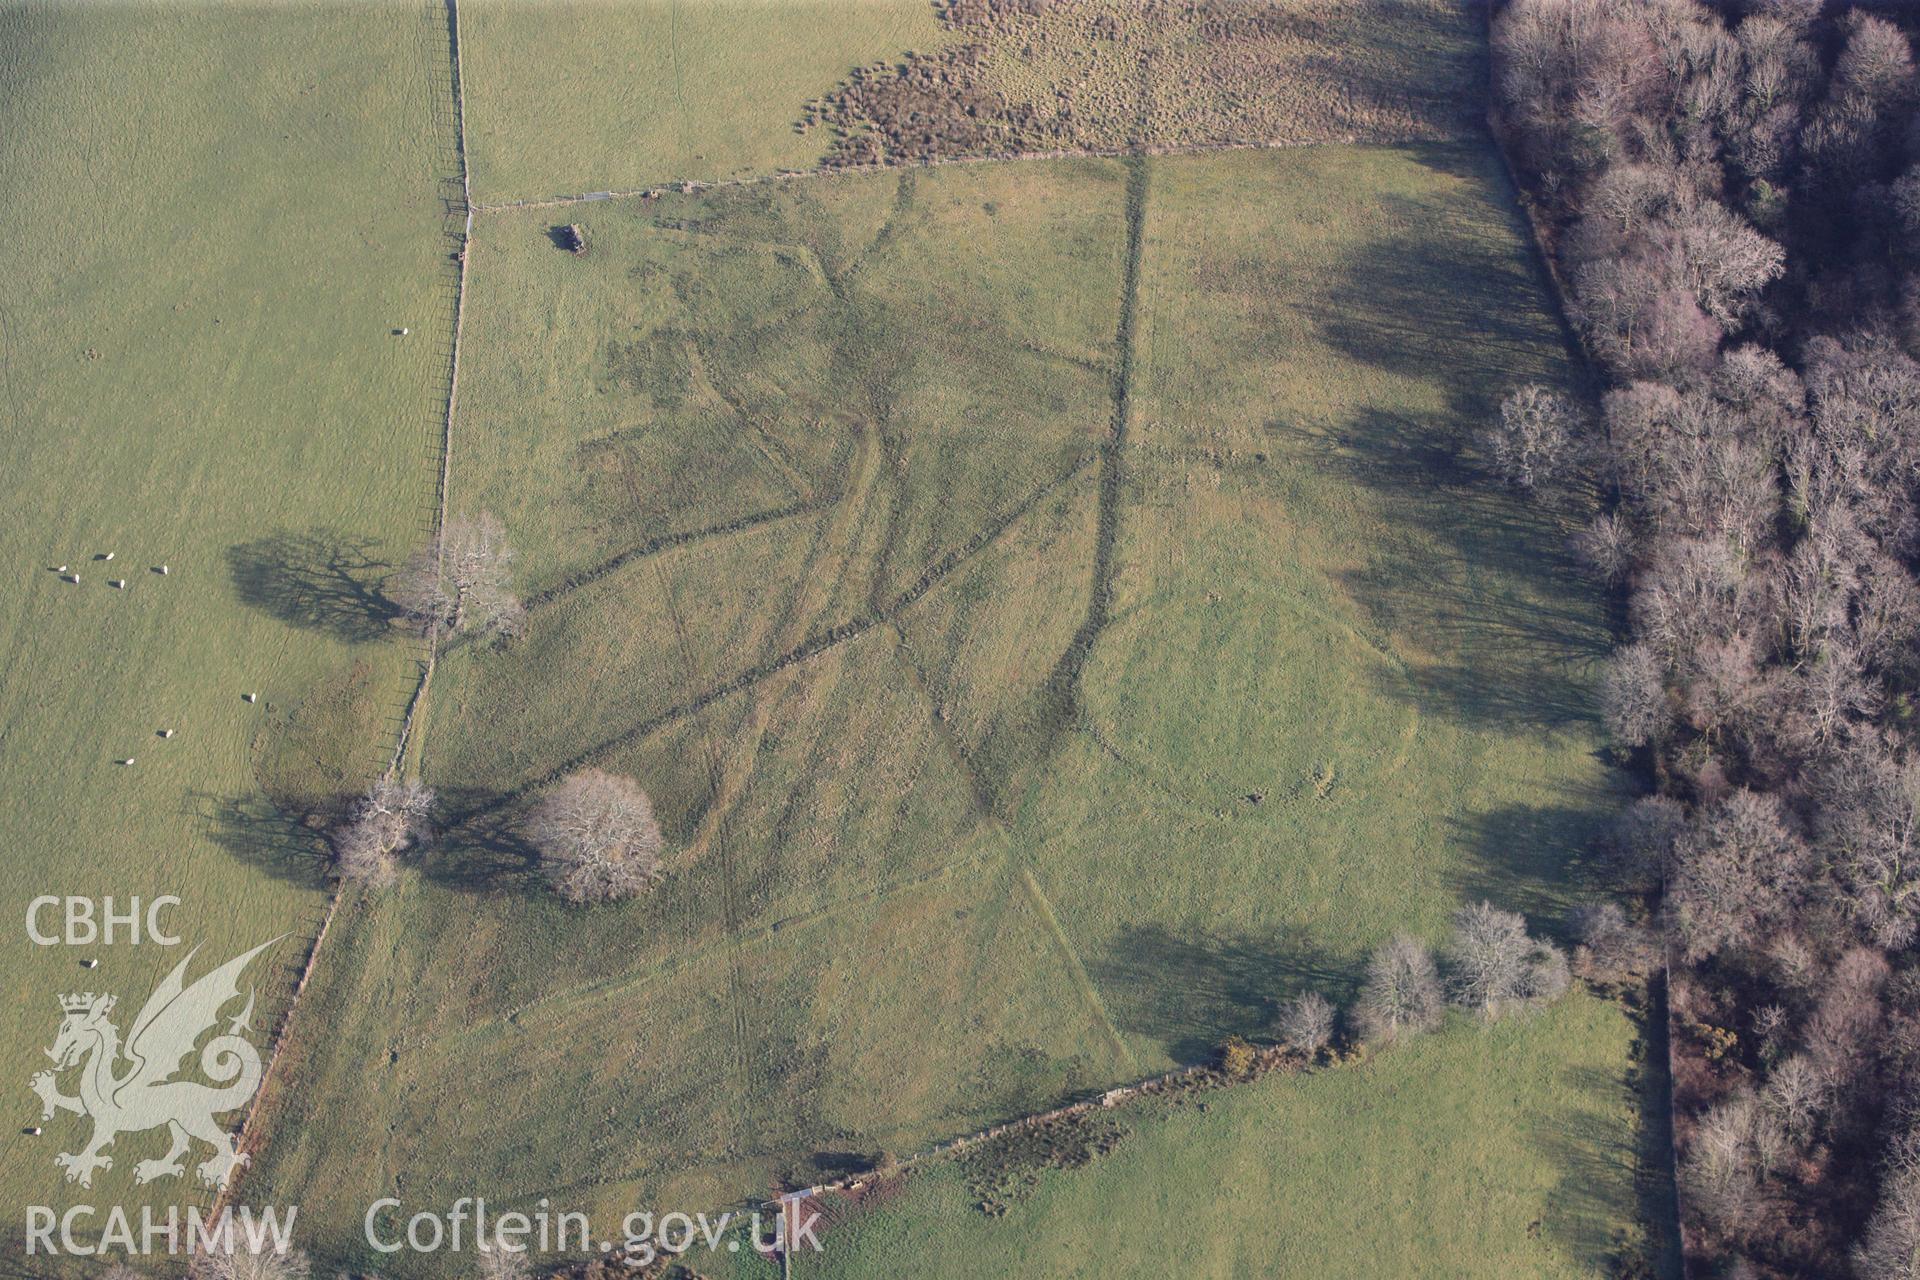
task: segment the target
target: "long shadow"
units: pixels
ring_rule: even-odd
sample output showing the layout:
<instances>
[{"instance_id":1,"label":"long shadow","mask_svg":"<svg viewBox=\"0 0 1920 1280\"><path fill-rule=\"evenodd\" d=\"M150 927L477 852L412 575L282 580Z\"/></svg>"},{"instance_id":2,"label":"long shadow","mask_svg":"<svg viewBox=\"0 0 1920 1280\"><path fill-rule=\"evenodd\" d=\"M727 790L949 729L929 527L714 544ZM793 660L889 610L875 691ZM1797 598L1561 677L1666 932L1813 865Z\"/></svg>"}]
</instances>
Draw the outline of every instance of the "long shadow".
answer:
<instances>
[{"instance_id":1,"label":"long shadow","mask_svg":"<svg viewBox=\"0 0 1920 1280\"><path fill-rule=\"evenodd\" d=\"M331 855L322 832L283 812L263 795L222 796L198 791L187 794L190 809L207 820L212 840L238 860L274 878L306 888L322 888L327 884Z\"/></svg>"},{"instance_id":2,"label":"long shadow","mask_svg":"<svg viewBox=\"0 0 1920 1280\"><path fill-rule=\"evenodd\" d=\"M1616 1230L1624 1211L1632 1211L1632 1188L1637 1179L1637 1160L1631 1131L1614 1115L1579 1104L1546 1112L1535 1112L1526 1128L1559 1173L1548 1196L1546 1212L1538 1223L1528 1225L1530 1232L1544 1232L1598 1273L1619 1274L1613 1267L1623 1262ZM1585 1067L1567 1073L1572 1090L1584 1095L1618 1092L1621 1082ZM1624 1183L1629 1189L1627 1203L1623 1205L1619 1192Z\"/></svg>"},{"instance_id":3,"label":"long shadow","mask_svg":"<svg viewBox=\"0 0 1920 1280\"><path fill-rule=\"evenodd\" d=\"M1158 925L1131 926L1088 969L1118 1027L1160 1040L1175 1061L1188 1065L1208 1060L1228 1035L1266 1035L1280 1001L1311 988L1343 1001L1350 995L1355 980L1350 965L1339 964L1313 945L1267 937L1197 935L1184 938Z\"/></svg>"},{"instance_id":4,"label":"long shadow","mask_svg":"<svg viewBox=\"0 0 1920 1280\"><path fill-rule=\"evenodd\" d=\"M1665 1075L1640 1064L1625 1081L1590 1068L1574 1068L1565 1073L1566 1082L1577 1094L1599 1097L1618 1093L1624 1086L1637 1092L1644 1122L1629 1132L1612 1112L1578 1106L1532 1116L1529 1128L1538 1146L1559 1173L1538 1229L1582 1259L1597 1273L1678 1279L1681 1274L1677 1215L1663 1127L1651 1112L1665 1103L1653 1096ZM1620 1222L1628 1212L1636 1217L1645 1234L1637 1242L1622 1237Z\"/></svg>"},{"instance_id":5,"label":"long shadow","mask_svg":"<svg viewBox=\"0 0 1920 1280\"><path fill-rule=\"evenodd\" d=\"M1457 871L1453 888L1463 902L1485 901L1524 914L1536 932L1553 933L1561 928L1571 907L1584 896L1610 889L1597 849L1597 837L1627 798L1625 792L1597 786L1589 792L1568 792L1559 802L1540 805L1511 804L1448 818L1451 841L1471 850L1473 857Z\"/></svg>"},{"instance_id":6,"label":"long shadow","mask_svg":"<svg viewBox=\"0 0 1920 1280\"><path fill-rule=\"evenodd\" d=\"M384 636L400 612L384 591L393 564L376 556L379 541L349 535L332 528L318 527L302 532L287 530L227 548L226 559L234 590L242 602L297 628L323 631L353 643Z\"/></svg>"},{"instance_id":7,"label":"long shadow","mask_svg":"<svg viewBox=\"0 0 1920 1280\"><path fill-rule=\"evenodd\" d=\"M1470 439L1511 384L1562 380L1579 367L1559 358L1549 296L1516 228L1488 223L1486 200L1509 195L1486 157L1460 148L1420 148L1431 166L1472 179L1464 191L1422 200L1384 196L1395 223L1413 230L1360 245L1341 264L1342 278L1308 314L1323 341L1351 360L1438 389L1445 403L1439 411L1395 412L1368 404L1331 429L1310 430L1280 422L1267 428L1331 472L1374 492L1413 537L1373 539L1366 566L1344 576L1348 589L1382 631L1417 637L1431 660L1417 664L1411 681L1392 675L1389 691L1469 722L1501 729L1563 727L1595 718L1587 682L1610 643L1606 612L1598 592L1566 553L1566 535L1586 502L1579 492L1554 492L1525 502L1503 491L1474 458Z\"/></svg>"},{"instance_id":8,"label":"long shadow","mask_svg":"<svg viewBox=\"0 0 1920 1280\"><path fill-rule=\"evenodd\" d=\"M419 864L427 878L452 889L476 893L504 891L535 892L545 889L537 852L518 831L519 808L503 793L469 788L441 788L440 799L448 812L458 815L422 855Z\"/></svg>"}]
</instances>

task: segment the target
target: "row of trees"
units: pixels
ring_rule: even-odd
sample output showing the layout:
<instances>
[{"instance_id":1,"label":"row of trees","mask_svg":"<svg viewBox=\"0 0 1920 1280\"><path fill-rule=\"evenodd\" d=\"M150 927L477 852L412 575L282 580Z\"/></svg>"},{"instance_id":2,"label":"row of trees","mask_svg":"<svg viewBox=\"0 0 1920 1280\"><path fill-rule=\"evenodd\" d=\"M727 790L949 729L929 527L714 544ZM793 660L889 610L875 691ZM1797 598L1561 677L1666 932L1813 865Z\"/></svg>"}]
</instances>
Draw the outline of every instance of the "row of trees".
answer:
<instances>
[{"instance_id":1,"label":"row of trees","mask_svg":"<svg viewBox=\"0 0 1920 1280\"><path fill-rule=\"evenodd\" d=\"M1601 697L1609 733L1657 787L1623 816L1609 844L1625 881L1660 897L1660 917L1675 963L1670 1003L1678 1060L1675 1084L1689 1250L1754 1275L1833 1274L1849 1256L1860 1277L1911 1276L1920 1220L1919 1076L1920 774L1913 738L1920 631L1920 88L1911 36L1883 14L1832 11L1816 0L1512 0L1495 22L1497 115L1566 285L1569 313L1607 385L1595 411L1539 387L1509 397L1484 439L1491 469L1522 490L1593 481L1605 508L1575 541L1581 559L1625 597L1627 631L1607 666Z\"/></svg>"},{"instance_id":2,"label":"row of trees","mask_svg":"<svg viewBox=\"0 0 1920 1280\"><path fill-rule=\"evenodd\" d=\"M575 771L543 792L518 823L521 835L536 852L547 881L561 898L576 905L635 897L657 883L663 871L664 838L650 798L634 779L593 768ZM331 834L335 873L343 879L372 889L392 884L407 853L425 850L433 834L434 791L417 780L384 777L376 781Z\"/></svg>"},{"instance_id":3,"label":"row of trees","mask_svg":"<svg viewBox=\"0 0 1920 1280\"><path fill-rule=\"evenodd\" d=\"M661 877L664 839L649 796L634 779L586 767L567 776L543 792L522 818L519 831L537 854L549 884L565 901L578 904L631 898L651 887ZM449 519L436 537L408 559L389 592L404 616L436 641L443 636L517 637L524 629L525 609L512 587L513 552L500 520L486 512ZM406 854L424 849L432 837L436 794L420 780L386 776L376 780L329 835L339 878L375 889L392 883Z\"/></svg>"},{"instance_id":4,"label":"row of trees","mask_svg":"<svg viewBox=\"0 0 1920 1280\"><path fill-rule=\"evenodd\" d=\"M1572 973L1568 958L1553 942L1529 935L1524 917L1483 902L1457 911L1448 943L1438 959L1423 942L1407 935L1396 935L1369 957L1362 991L1348 1019L1353 1040L1371 1044L1390 1044L1431 1030L1439 1024L1449 1003L1489 1021L1551 1003L1567 991ZM1573 923L1583 943L1577 959L1588 976L1601 979L1643 972L1652 948L1643 931L1632 927L1617 906L1582 912ZM1310 1059L1333 1042L1340 1011L1322 995L1307 992L1282 1006L1275 1024L1280 1039ZM1604 965L1594 958L1604 950Z\"/></svg>"}]
</instances>

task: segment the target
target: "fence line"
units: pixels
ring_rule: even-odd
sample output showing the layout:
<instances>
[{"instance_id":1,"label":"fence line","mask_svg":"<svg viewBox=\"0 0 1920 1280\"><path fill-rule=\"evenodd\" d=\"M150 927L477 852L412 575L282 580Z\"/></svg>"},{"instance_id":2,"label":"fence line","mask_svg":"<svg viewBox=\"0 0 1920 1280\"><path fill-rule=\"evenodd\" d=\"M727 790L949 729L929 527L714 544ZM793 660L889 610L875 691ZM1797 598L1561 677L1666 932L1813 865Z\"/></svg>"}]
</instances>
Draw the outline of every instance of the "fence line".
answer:
<instances>
[{"instance_id":1,"label":"fence line","mask_svg":"<svg viewBox=\"0 0 1920 1280\"><path fill-rule=\"evenodd\" d=\"M819 165L805 169L782 169L775 172L731 178L674 180L643 188L587 192L507 201L475 203L472 207L478 213L505 212L628 199L653 199L672 193L690 194L722 189L761 186L825 178L896 172L909 168L929 168L1082 158L1120 159L1135 156L1171 156L1259 150L1288 150L1357 145L1390 146L1445 140L1428 136L1364 138L1351 135L1325 139L1283 139L1102 148L1097 147L1003 152L984 155L923 157L898 161L838 166Z\"/></svg>"},{"instance_id":2,"label":"fence line","mask_svg":"<svg viewBox=\"0 0 1920 1280\"><path fill-rule=\"evenodd\" d=\"M465 141L457 0L441 0L446 14L450 86L455 108L453 120L455 152L460 177L460 229L457 239L452 338L447 360L444 412L440 416L439 455L428 532L437 541L446 521L468 257L473 219ZM296 1011L317 967L324 946L346 894L337 884L331 891L324 914L270 1044L261 1078L236 1137L236 1149L246 1155L258 1137L254 1125L263 1109L275 1069L293 1032ZM401 769L436 666L440 626L436 618L426 633L419 677L406 703L383 776L391 779ZM210 1215L216 1219L239 1185L242 1171L236 1168L227 1185L215 1194Z\"/></svg>"}]
</instances>

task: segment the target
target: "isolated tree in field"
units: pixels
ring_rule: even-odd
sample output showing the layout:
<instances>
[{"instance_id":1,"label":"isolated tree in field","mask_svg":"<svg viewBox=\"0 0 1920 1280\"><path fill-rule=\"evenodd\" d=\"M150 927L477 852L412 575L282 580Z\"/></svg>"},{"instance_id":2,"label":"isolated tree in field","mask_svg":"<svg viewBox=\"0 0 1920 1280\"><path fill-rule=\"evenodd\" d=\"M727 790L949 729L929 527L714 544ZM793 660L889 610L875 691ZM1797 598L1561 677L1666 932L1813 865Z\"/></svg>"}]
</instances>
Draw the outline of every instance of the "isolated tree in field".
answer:
<instances>
[{"instance_id":1,"label":"isolated tree in field","mask_svg":"<svg viewBox=\"0 0 1920 1280\"><path fill-rule=\"evenodd\" d=\"M1442 990L1432 955L1424 945L1407 935L1397 935L1373 953L1368 962L1366 982L1355 1014L1361 1035L1368 1040L1390 1041L1402 1036L1423 1033L1438 1023L1443 1011Z\"/></svg>"},{"instance_id":2,"label":"isolated tree in field","mask_svg":"<svg viewBox=\"0 0 1920 1280\"><path fill-rule=\"evenodd\" d=\"M511 589L512 552L500 520L483 511L477 515L451 518L437 537L407 561L391 594L398 608L422 627L438 626L451 633L467 632L508 636L517 635L524 625L524 608Z\"/></svg>"},{"instance_id":3,"label":"isolated tree in field","mask_svg":"<svg viewBox=\"0 0 1920 1280\"><path fill-rule=\"evenodd\" d=\"M377 888L391 883L397 873L400 853L410 844L424 843L431 835L431 814L436 794L418 779L380 778L356 804L348 818L330 837L335 856L335 872L341 879Z\"/></svg>"},{"instance_id":4,"label":"isolated tree in field","mask_svg":"<svg viewBox=\"0 0 1920 1280\"><path fill-rule=\"evenodd\" d=\"M545 793L532 810L526 825L527 835L540 854L550 880L562 899L578 904L630 898L650 887L661 875L662 833L648 795L633 779L590 768L572 774Z\"/></svg>"},{"instance_id":5,"label":"isolated tree in field","mask_svg":"<svg viewBox=\"0 0 1920 1280\"><path fill-rule=\"evenodd\" d=\"M188 1270L191 1280L306 1280L310 1270L310 1258L302 1251L274 1248L267 1242L257 1243L247 1238L247 1233L234 1231L229 1239L195 1257Z\"/></svg>"},{"instance_id":6,"label":"isolated tree in field","mask_svg":"<svg viewBox=\"0 0 1920 1280\"><path fill-rule=\"evenodd\" d=\"M1617 649L1607 661L1601 685L1600 698L1604 723L1615 742L1628 747L1642 746L1662 733L1669 723L1670 715L1664 684L1664 671L1658 658L1647 646L1635 644Z\"/></svg>"},{"instance_id":7,"label":"isolated tree in field","mask_svg":"<svg viewBox=\"0 0 1920 1280\"><path fill-rule=\"evenodd\" d=\"M1335 1017L1334 1005L1317 993L1308 993L1295 998L1284 1005L1277 1021L1277 1029L1282 1039L1307 1058L1315 1057L1331 1041Z\"/></svg>"},{"instance_id":8,"label":"isolated tree in field","mask_svg":"<svg viewBox=\"0 0 1920 1280\"><path fill-rule=\"evenodd\" d=\"M1529 491L1571 468L1578 443L1579 412L1563 397L1542 386L1529 385L1518 388L1507 396L1482 440L1496 475L1513 487Z\"/></svg>"}]
</instances>

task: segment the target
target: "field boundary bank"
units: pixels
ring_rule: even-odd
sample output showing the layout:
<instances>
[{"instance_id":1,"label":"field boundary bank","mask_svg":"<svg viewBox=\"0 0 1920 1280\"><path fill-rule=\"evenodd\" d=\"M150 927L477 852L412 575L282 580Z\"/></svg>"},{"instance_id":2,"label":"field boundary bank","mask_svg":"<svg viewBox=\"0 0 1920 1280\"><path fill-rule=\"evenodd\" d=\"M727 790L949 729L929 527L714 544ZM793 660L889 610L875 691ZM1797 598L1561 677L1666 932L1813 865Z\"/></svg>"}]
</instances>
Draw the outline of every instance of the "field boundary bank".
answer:
<instances>
[{"instance_id":1,"label":"field boundary bank","mask_svg":"<svg viewBox=\"0 0 1920 1280\"><path fill-rule=\"evenodd\" d=\"M473 217L465 143L457 0L429 0L424 16L431 22L444 13L448 55L448 86L454 110L451 120L460 194L458 205L446 198L443 216L448 241L457 246L449 257L454 263L453 321L445 373L437 464L426 532L437 541L446 521L468 255ZM325 943L347 894L343 886L335 884L272 1040L258 1085L235 1138L235 1149L248 1160L262 1139L255 1123L267 1109L277 1066L294 1035L297 1010L316 970ZM392 778L400 771L413 740L413 729L429 688L439 649L439 620L435 618L424 635L419 676L401 714L395 744L381 777ZM216 1218L243 1184L245 1162L213 1199L210 1214ZM458 233L452 229L455 217L460 218Z\"/></svg>"},{"instance_id":2,"label":"field boundary bank","mask_svg":"<svg viewBox=\"0 0 1920 1280\"><path fill-rule=\"evenodd\" d=\"M496 202L477 202L472 207L475 213L500 213L634 199L652 199L671 194L697 194L717 190L773 185L833 177L910 172L923 169L1069 159L1125 159L1237 152L1353 147L1387 147L1458 144L1474 141L1469 135L1376 137L1351 136L1345 138L1180 144L1102 148L1076 148L1007 152L986 155L923 158L896 162L780 170L725 179L676 179L641 188L585 192Z\"/></svg>"}]
</instances>

